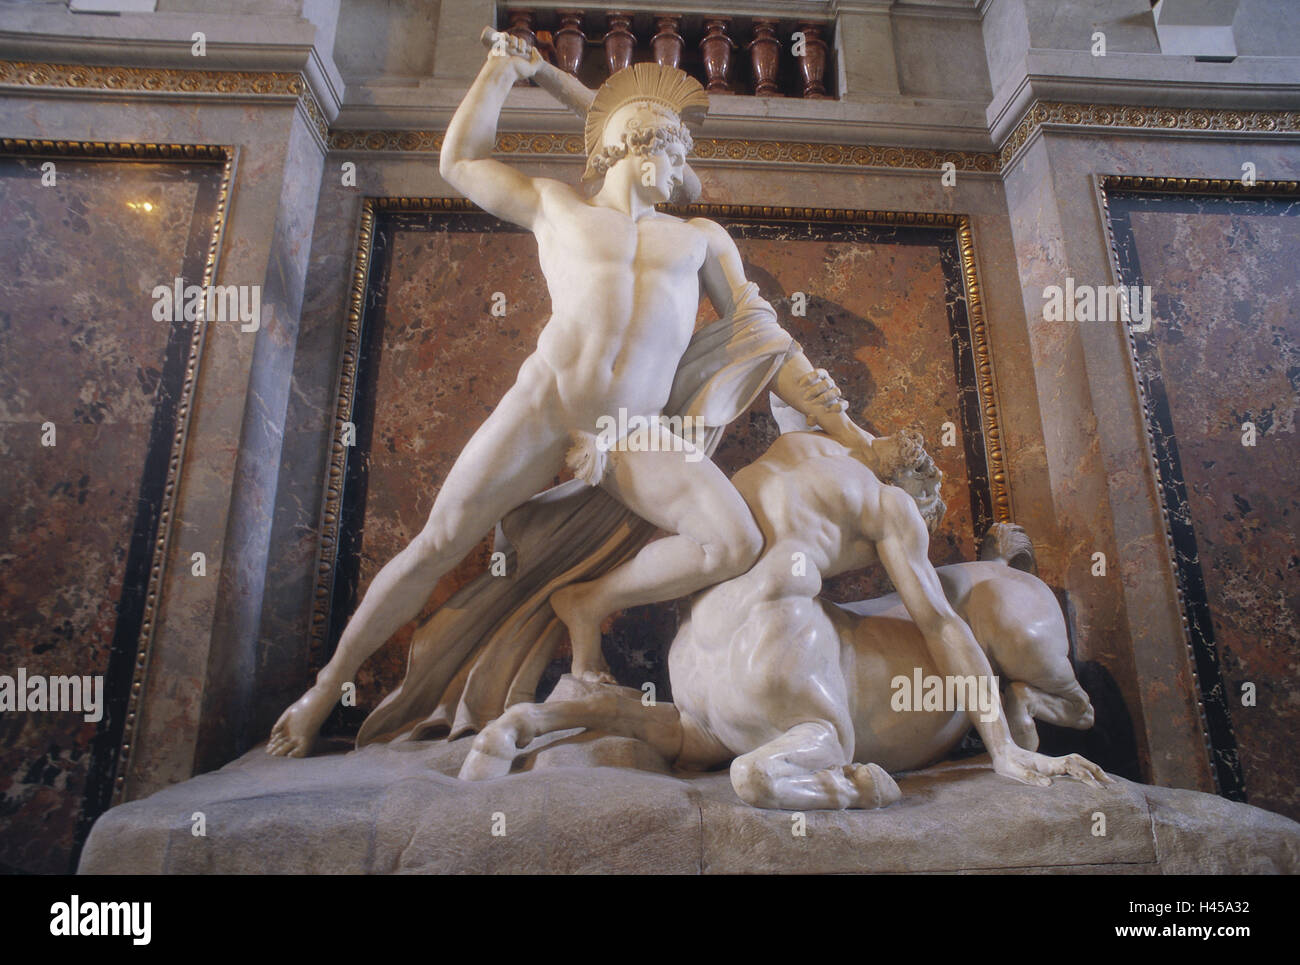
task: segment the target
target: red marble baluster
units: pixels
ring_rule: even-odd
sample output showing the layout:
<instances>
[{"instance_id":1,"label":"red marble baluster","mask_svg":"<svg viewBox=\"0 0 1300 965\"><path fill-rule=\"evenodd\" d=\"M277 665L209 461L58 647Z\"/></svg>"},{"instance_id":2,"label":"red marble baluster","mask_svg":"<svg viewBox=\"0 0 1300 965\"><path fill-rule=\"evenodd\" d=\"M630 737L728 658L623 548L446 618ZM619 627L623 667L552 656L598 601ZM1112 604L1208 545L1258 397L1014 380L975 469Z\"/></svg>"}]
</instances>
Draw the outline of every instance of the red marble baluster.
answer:
<instances>
[{"instance_id":1,"label":"red marble baluster","mask_svg":"<svg viewBox=\"0 0 1300 965\"><path fill-rule=\"evenodd\" d=\"M747 48L750 52L755 92L756 96L779 96L779 91L776 81L779 61L780 43L776 36L777 21L773 19L756 19L753 23L754 36Z\"/></svg>"},{"instance_id":2,"label":"red marble baluster","mask_svg":"<svg viewBox=\"0 0 1300 965\"><path fill-rule=\"evenodd\" d=\"M611 10L608 15L608 27L604 40L607 65L610 73L612 74L631 65L636 44L636 39L630 29L631 15Z\"/></svg>"},{"instance_id":3,"label":"red marble baluster","mask_svg":"<svg viewBox=\"0 0 1300 965\"><path fill-rule=\"evenodd\" d=\"M505 32L534 46L537 42L537 37L533 30L533 21L534 15L531 9L520 8L507 10L507 15L510 25ZM515 86L529 86L533 82L529 80L521 80L516 82Z\"/></svg>"},{"instance_id":4,"label":"red marble baluster","mask_svg":"<svg viewBox=\"0 0 1300 965\"><path fill-rule=\"evenodd\" d=\"M576 76L582 64L587 39L582 29L583 11L559 10L557 14L560 20L561 26L554 36L557 64L559 69Z\"/></svg>"},{"instance_id":5,"label":"red marble baluster","mask_svg":"<svg viewBox=\"0 0 1300 965\"><path fill-rule=\"evenodd\" d=\"M679 68L684 49L684 40L679 31L681 16L659 16L656 21L657 31L651 43L654 60L660 65Z\"/></svg>"},{"instance_id":6,"label":"red marble baluster","mask_svg":"<svg viewBox=\"0 0 1300 965\"><path fill-rule=\"evenodd\" d=\"M735 45L726 32L730 18L714 17L705 20L706 34L700 43L707 78L706 91L719 93L730 92L730 87L727 78L731 64L731 52Z\"/></svg>"},{"instance_id":7,"label":"red marble baluster","mask_svg":"<svg viewBox=\"0 0 1300 965\"><path fill-rule=\"evenodd\" d=\"M810 23L800 23L799 29L804 34L804 53L796 58L803 78L803 98L822 98L827 96L823 80L827 61L827 46L822 37L822 25Z\"/></svg>"}]
</instances>

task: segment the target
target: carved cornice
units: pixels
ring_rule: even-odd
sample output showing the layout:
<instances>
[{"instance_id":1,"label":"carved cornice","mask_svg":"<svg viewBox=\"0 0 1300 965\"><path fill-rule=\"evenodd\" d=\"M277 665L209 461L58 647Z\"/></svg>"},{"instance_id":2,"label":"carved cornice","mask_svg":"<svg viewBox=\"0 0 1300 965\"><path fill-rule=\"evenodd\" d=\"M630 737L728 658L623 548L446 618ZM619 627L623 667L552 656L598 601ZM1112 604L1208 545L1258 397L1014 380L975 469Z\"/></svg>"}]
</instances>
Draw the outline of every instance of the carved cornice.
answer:
<instances>
[{"instance_id":1,"label":"carved cornice","mask_svg":"<svg viewBox=\"0 0 1300 965\"><path fill-rule=\"evenodd\" d=\"M945 162L953 162L957 171L995 173L999 171L997 154L983 152L934 150L906 147L834 144L813 142L759 141L732 139L701 139L696 141L693 157L734 161L848 167L900 168L939 171Z\"/></svg>"},{"instance_id":2,"label":"carved cornice","mask_svg":"<svg viewBox=\"0 0 1300 965\"><path fill-rule=\"evenodd\" d=\"M662 205L657 207L680 217L760 218L773 221L809 222L875 225L959 228L966 219L965 215L938 212L914 212L824 208L816 207L695 202L681 205Z\"/></svg>"},{"instance_id":3,"label":"carved cornice","mask_svg":"<svg viewBox=\"0 0 1300 965\"><path fill-rule=\"evenodd\" d=\"M1019 152L1035 134L1046 127L1088 130L1105 130L1128 133L1146 131L1164 134L1283 134L1300 135L1300 111L1230 110L1083 104L1034 101L998 151L1004 174Z\"/></svg>"},{"instance_id":4,"label":"carved cornice","mask_svg":"<svg viewBox=\"0 0 1300 965\"><path fill-rule=\"evenodd\" d=\"M154 143L83 141L46 139L0 138L0 153L13 156L32 156L92 159L147 160L207 160L225 162L231 155L231 148L217 145L168 144Z\"/></svg>"},{"instance_id":5,"label":"carved cornice","mask_svg":"<svg viewBox=\"0 0 1300 965\"><path fill-rule=\"evenodd\" d=\"M938 171L946 161L954 164L957 172L1005 174L1018 154L1039 130L1046 128L1217 135L1236 134L1282 134L1300 136L1300 111L1216 110L1077 104L1035 101L997 152L985 152L795 141L707 138L696 139L693 159L752 163ZM401 130L332 130L328 143L332 150L354 152L437 153L442 143L442 132ZM506 155L581 157L584 149L578 135L523 133L498 134L495 152Z\"/></svg>"},{"instance_id":6,"label":"carved cornice","mask_svg":"<svg viewBox=\"0 0 1300 965\"><path fill-rule=\"evenodd\" d=\"M1020 151L1044 128L1202 135L1260 134L1300 136L1300 111L1177 108L1034 101L997 151L989 152L800 141L717 138L697 138L694 156L698 159L763 164L935 171L950 161L960 173L1005 174ZM323 112L304 75L298 72L173 69L43 63L0 60L0 87L88 91L100 93L258 98L296 98L321 142L333 151L436 154L441 149L442 131L329 129ZM495 150L500 154L548 157L582 157L582 141L578 134L499 133Z\"/></svg>"},{"instance_id":7,"label":"carved cornice","mask_svg":"<svg viewBox=\"0 0 1300 965\"><path fill-rule=\"evenodd\" d=\"M81 65L0 60L0 87L87 91L94 93L279 98L296 100L323 143L327 142L329 133L324 114L302 72L264 71L232 71Z\"/></svg>"},{"instance_id":8,"label":"carved cornice","mask_svg":"<svg viewBox=\"0 0 1300 965\"><path fill-rule=\"evenodd\" d=\"M1113 175L1099 177L1099 184L1104 192L1121 191L1133 191L1205 195L1228 195L1284 197L1300 195L1300 181L1259 180L1251 184L1244 184L1241 180Z\"/></svg>"},{"instance_id":9,"label":"carved cornice","mask_svg":"<svg viewBox=\"0 0 1300 965\"><path fill-rule=\"evenodd\" d=\"M696 138L692 159L756 163L908 169L939 171L945 162L953 162L957 171L997 174L1000 168L998 154L982 152L883 146L835 144L818 142L716 138ZM329 144L331 150L352 152L437 153L441 148L443 132L422 130L336 130L330 131ZM583 140L578 134L498 133L495 149L497 154L584 158Z\"/></svg>"}]
</instances>

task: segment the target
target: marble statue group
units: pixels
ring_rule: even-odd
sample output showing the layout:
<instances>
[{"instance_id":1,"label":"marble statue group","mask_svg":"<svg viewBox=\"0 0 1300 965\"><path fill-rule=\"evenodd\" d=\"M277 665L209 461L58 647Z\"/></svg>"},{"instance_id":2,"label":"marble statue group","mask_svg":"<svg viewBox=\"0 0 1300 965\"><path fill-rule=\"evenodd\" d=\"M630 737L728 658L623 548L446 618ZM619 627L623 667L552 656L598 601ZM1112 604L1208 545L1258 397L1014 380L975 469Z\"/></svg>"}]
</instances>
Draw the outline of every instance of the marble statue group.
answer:
<instances>
[{"instance_id":1,"label":"marble statue group","mask_svg":"<svg viewBox=\"0 0 1300 965\"><path fill-rule=\"evenodd\" d=\"M506 577L485 574L452 597L415 635L406 678L366 719L357 744L477 733L459 776L469 781L502 777L531 740L556 731L581 728L643 740L681 769L728 766L739 798L762 808L878 808L900 797L891 775L942 759L974 726L1000 775L1035 785L1063 775L1096 785L1111 780L1080 756L1039 755L1035 721L1090 728L1094 712L1070 665L1063 615L1052 591L1023 568L1033 551L1019 528L999 523L986 536L978 561L934 568L927 558L929 536L944 514L939 472L915 432L875 437L854 424L834 382L803 353L745 273L737 246L720 224L658 212L655 205L698 195L699 183L686 160L709 99L699 83L677 69L641 62L612 75L594 94L515 37L486 36L491 51L446 131L439 165L444 181L485 210L534 233L553 311L514 384L467 444L446 477L420 534L376 575L317 681L275 723L267 750L275 755L306 756L344 687L373 652L420 611L437 582L493 528L513 567ZM500 112L513 84L530 77L585 117L586 189L526 174L492 157ZM629 606L687 600L668 658L673 701L653 703L614 681L601 653L601 620ZM783 433L764 455L729 479L710 458L725 427L766 392ZM823 579L879 563L897 591L883 598L840 606L819 596ZM547 701L535 702L537 680L567 636L573 669ZM900 681L940 681L920 700L901 699ZM701 294L717 309L719 321L695 330ZM565 466L572 480L547 489Z\"/></svg>"}]
</instances>

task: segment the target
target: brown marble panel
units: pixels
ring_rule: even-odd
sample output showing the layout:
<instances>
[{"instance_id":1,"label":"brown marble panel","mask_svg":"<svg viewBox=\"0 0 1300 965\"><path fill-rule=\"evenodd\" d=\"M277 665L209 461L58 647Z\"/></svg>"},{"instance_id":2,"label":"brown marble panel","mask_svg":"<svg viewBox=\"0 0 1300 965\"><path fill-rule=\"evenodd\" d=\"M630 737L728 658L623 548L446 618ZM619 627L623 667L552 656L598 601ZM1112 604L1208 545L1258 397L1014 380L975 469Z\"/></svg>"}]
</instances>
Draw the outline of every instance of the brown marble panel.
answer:
<instances>
[{"instance_id":1,"label":"brown marble panel","mask_svg":"<svg viewBox=\"0 0 1300 965\"><path fill-rule=\"evenodd\" d=\"M1300 816L1300 765L1293 751L1300 734L1300 593L1294 570L1300 565L1300 538L1294 521L1300 513L1299 449L1295 421L1300 399L1300 288L1293 268L1300 257L1300 207L1293 201L1239 197L1118 194L1109 199L1124 282L1152 285L1155 309L1152 331L1137 336L1137 350L1192 645L1215 759L1226 792L1239 780L1250 803L1294 817ZM1242 425L1250 421L1257 429L1255 445L1244 445ZM1253 704L1243 697L1247 684L1255 691Z\"/></svg>"},{"instance_id":2,"label":"brown marble panel","mask_svg":"<svg viewBox=\"0 0 1300 965\"><path fill-rule=\"evenodd\" d=\"M55 184L41 186L41 158L0 159L0 455L12 470L0 475L0 674L109 675L102 721L88 722L75 712L0 713L0 867L26 872L65 872L74 856L96 739L107 748L111 782L112 731L120 729L125 690L114 688L110 664L120 648L129 666L137 642L120 615L139 624L140 574L141 549L149 548L160 482L170 436L167 419L179 387L175 345L187 343L191 323L154 322L152 288L192 273L195 238L210 229L211 187L220 176L220 166L56 159ZM55 446L42 446L42 423L54 422Z\"/></svg>"}]
</instances>

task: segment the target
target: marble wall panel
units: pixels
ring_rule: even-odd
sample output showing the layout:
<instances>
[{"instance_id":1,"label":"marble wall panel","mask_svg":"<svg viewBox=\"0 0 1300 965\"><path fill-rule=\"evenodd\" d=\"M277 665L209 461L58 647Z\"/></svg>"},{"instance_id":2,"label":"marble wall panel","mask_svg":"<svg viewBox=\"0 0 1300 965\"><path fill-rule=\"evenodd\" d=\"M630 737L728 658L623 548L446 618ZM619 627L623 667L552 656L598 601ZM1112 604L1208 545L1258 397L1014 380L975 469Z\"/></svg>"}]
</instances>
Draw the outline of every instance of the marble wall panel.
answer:
<instances>
[{"instance_id":1,"label":"marble wall panel","mask_svg":"<svg viewBox=\"0 0 1300 965\"><path fill-rule=\"evenodd\" d=\"M447 218L398 213L378 216L354 412L358 443L350 455L332 619L333 645L355 603L376 572L420 532L440 485L462 448L514 381L515 372L533 350L550 305L531 236L480 216L458 215ZM376 653L358 673L358 713L371 708L402 679L413 626L409 624ZM425 616L486 567L491 542L485 533L478 547L439 583L424 612ZM492 315L495 293L503 296L505 316Z\"/></svg>"},{"instance_id":2,"label":"marble wall panel","mask_svg":"<svg viewBox=\"0 0 1300 965\"><path fill-rule=\"evenodd\" d=\"M223 659L217 650L243 647L246 642L216 637L222 567L248 565L245 553L226 554L231 518L241 510L233 488L247 409L250 404L254 349L263 334L242 333L237 326L214 326L207 332L175 512L176 522L164 572L157 627L125 789L126 799L141 796L194 775L205 682L212 661ZM295 215L282 211L282 199L298 189L284 186L286 179L305 180L312 170L300 162L289 168L291 132L301 109L284 100L190 101L116 96L109 98L83 93L54 102L47 96L10 91L0 102L0 127L8 136L51 139L220 144L234 146L238 156L216 283L268 286L277 222L293 224ZM190 573L189 558L195 550L206 553L209 577L195 580ZM289 240L295 246L310 243L306 230ZM350 251L352 226L339 241ZM308 193L319 193L319 185L307 185Z\"/></svg>"},{"instance_id":3,"label":"marble wall panel","mask_svg":"<svg viewBox=\"0 0 1300 965\"><path fill-rule=\"evenodd\" d=\"M323 178L291 371L271 532L265 592L261 609L256 674L257 691L246 732L254 742L265 738L279 714L308 685L309 620L316 577L316 557L320 539L321 499L334 424L340 341L348 309L354 251L361 201L358 190L341 186L339 178Z\"/></svg>"},{"instance_id":4,"label":"marble wall panel","mask_svg":"<svg viewBox=\"0 0 1300 965\"><path fill-rule=\"evenodd\" d=\"M88 723L79 713L0 713L0 867L29 872L66 872L74 850L84 802L99 800L120 736L184 366L194 322L154 320L152 289L177 277L201 280L217 209L221 164L55 160L55 184L42 187L41 158L0 159L0 259L3 295L0 311L0 451L13 470L0 478L0 674L106 675L104 719ZM42 446L42 424L54 423L54 446Z\"/></svg>"},{"instance_id":5,"label":"marble wall panel","mask_svg":"<svg viewBox=\"0 0 1300 965\"><path fill-rule=\"evenodd\" d=\"M1053 512L1064 580L1078 611L1081 653L1101 663L1114 677L1137 729L1144 779L1156 784L1214 791L1216 786L1197 702L1198 690L1181 627L1181 616L1127 335L1120 324L1093 322L1063 326L1043 320L1043 287L1072 277L1080 284L1116 283L1096 179L1103 175L1239 179L1245 159L1254 163L1263 178L1300 178L1300 154L1294 146L1264 138L1171 138L1152 133L1122 137L1080 132L1051 132L1029 147L1007 173L1005 183L1032 352L1037 399L1030 402L1042 421ZM1110 565L1106 577L1092 576L1086 563L1093 548L1105 551Z\"/></svg>"},{"instance_id":6,"label":"marble wall panel","mask_svg":"<svg viewBox=\"0 0 1300 965\"><path fill-rule=\"evenodd\" d=\"M1292 514L1300 513L1300 485L1294 469L1300 454L1295 422L1300 393L1300 285L1292 268L1300 256L1300 206L1292 199L1110 193L1109 210L1123 284L1152 286L1154 326L1135 340L1164 503L1169 516L1176 566L1215 766L1224 792L1289 816L1300 816L1300 769L1293 750L1300 737L1300 595L1294 571L1300 564L1300 541ZM1257 427L1253 446L1243 444L1243 423ZM1243 697L1246 685L1255 691L1252 702Z\"/></svg>"}]
</instances>

